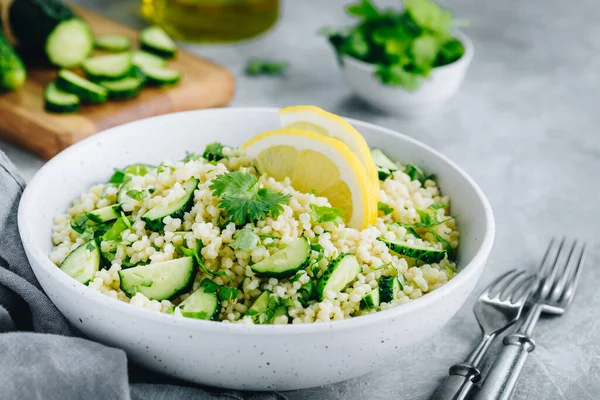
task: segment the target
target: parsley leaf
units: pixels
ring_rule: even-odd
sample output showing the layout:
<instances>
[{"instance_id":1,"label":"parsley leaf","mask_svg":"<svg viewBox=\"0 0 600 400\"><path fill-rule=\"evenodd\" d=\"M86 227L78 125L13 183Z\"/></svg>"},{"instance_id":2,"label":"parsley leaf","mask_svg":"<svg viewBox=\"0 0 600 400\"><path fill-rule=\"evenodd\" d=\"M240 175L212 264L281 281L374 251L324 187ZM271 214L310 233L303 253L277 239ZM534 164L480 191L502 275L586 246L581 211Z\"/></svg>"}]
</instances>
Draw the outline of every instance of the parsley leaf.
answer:
<instances>
[{"instance_id":1,"label":"parsley leaf","mask_svg":"<svg viewBox=\"0 0 600 400\"><path fill-rule=\"evenodd\" d=\"M250 228L245 228L237 231L236 232L233 237L234 239L231 243L231 247L237 250L254 250L260 242L260 237Z\"/></svg>"},{"instance_id":2,"label":"parsley leaf","mask_svg":"<svg viewBox=\"0 0 600 400\"><path fill-rule=\"evenodd\" d=\"M310 204L310 209L312 210L311 217L315 223L319 223L332 222L337 225L344 222L343 215L344 217L344 211L340 208L324 206L318 206L314 204Z\"/></svg>"},{"instance_id":3,"label":"parsley leaf","mask_svg":"<svg viewBox=\"0 0 600 400\"><path fill-rule=\"evenodd\" d=\"M354 16L365 18L373 18L378 16L379 12L376 8L371 2L370 0L361 0L360 3L351 5L347 7L347 12Z\"/></svg>"},{"instance_id":4,"label":"parsley leaf","mask_svg":"<svg viewBox=\"0 0 600 400\"><path fill-rule=\"evenodd\" d=\"M227 158L223 153L224 146L218 142L214 142L207 145L203 154L202 155L203 158L209 161L218 161L222 159Z\"/></svg>"},{"instance_id":5,"label":"parsley leaf","mask_svg":"<svg viewBox=\"0 0 600 400\"><path fill-rule=\"evenodd\" d=\"M125 178L125 174L123 171L116 169L109 181L109 183L114 184L118 184L116 185L123 183L123 182Z\"/></svg>"},{"instance_id":6,"label":"parsley leaf","mask_svg":"<svg viewBox=\"0 0 600 400\"><path fill-rule=\"evenodd\" d=\"M147 193L144 191L137 190L133 189L126 191L126 195L131 198L137 201L140 201L146 198L147 197Z\"/></svg>"},{"instance_id":7,"label":"parsley leaf","mask_svg":"<svg viewBox=\"0 0 600 400\"><path fill-rule=\"evenodd\" d=\"M226 286L221 286L219 292L219 297L220 301L227 301L236 300L240 292L237 288L230 287Z\"/></svg>"},{"instance_id":8,"label":"parsley leaf","mask_svg":"<svg viewBox=\"0 0 600 400\"><path fill-rule=\"evenodd\" d=\"M229 220L233 222L237 225L244 225L249 222L253 222L263 220L270 216L275 217L279 215L283 210L283 205L288 203L291 197L290 195L285 195L272 189L260 188L257 178L253 175L238 171L234 171L226 174L222 174L213 179L209 189L213 191L213 195L220 198L218 206L224 210Z\"/></svg>"},{"instance_id":9,"label":"parsley leaf","mask_svg":"<svg viewBox=\"0 0 600 400\"><path fill-rule=\"evenodd\" d=\"M193 257L199 267L206 273L210 275L214 275L225 276L231 281L231 279L225 271L221 271L211 270L206 267L202 259L201 252L203 246L202 241L196 239L196 249L192 249L181 246L180 245L179 250L185 257Z\"/></svg>"},{"instance_id":10,"label":"parsley leaf","mask_svg":"<svg viewBox=\"0 0 600 400\"><path fill-rule=\"evenodd\" d=\"M285 72L288 67L288 63L284 62L276 61L271 61L263 59L255 58L251 58L247 63L245 70L245 74L249 76L258 76L262 75L277 76L281 76Z\"/></svg>"},{"instance_id":11,"label":"parsley leaf","mask_svg":"<svg viewBox=\"0 0 600 400\"><path fill-rule=\"evenodd\" d=\"M383 215L388 215L392 213L394 210L394 208L385 203L381 202L378 202L378 210L382 211L385 214Z\"/></svg>"},{"instance_id":12,"label":"parsley leaf","mask_svg":"<svg viewBox=\"0 0 600 400\"><path fill-rule=\"evenodd\" d=\"M206 278L201 281L200 286L200 287L204 288L204 292L207 293L215 293L220 289L220 285L219 285L211 280L211 279Z\"/></svg>"},{"instance_id":13,"label":"parsley leaf","mask_svg":"<svg viewBox=\"0 0 600 400\"><path fill-rule=\"evenodd\" d=\"M414 164L406 164L405 167L405 173L409 176L411 180L417 180L421 182L422 184L427 178L427 176L421 168Z\"/></svg>"}]
</instances>

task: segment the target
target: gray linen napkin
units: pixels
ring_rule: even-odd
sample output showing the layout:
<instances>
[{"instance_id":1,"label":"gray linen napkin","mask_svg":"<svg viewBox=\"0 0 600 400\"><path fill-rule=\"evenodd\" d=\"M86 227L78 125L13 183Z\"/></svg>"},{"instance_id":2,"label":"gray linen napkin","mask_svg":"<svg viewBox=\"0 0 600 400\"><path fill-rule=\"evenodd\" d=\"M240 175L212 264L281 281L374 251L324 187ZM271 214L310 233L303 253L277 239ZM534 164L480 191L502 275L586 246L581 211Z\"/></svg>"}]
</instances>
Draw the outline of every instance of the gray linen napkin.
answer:
<instances>
[{"instance_id":1,"label":"gray linen napkin","mask_svg":"<svg viewBox=\"0 0 600 400\"><path fill-rule=\"evenodd\" d=\"M193 385L160 375L129 364L124 351L87 340L64 318L41 289L26 258L18 233L17 220L18 203L25 185L22 179L9 159L0 150L0 399L47 399L51 400L90 399L142 399L146 400L163 399L201 399L226 398L259 400L286 399L281 393L258 393L220 390Z\"/></svg>"}]
</instances>

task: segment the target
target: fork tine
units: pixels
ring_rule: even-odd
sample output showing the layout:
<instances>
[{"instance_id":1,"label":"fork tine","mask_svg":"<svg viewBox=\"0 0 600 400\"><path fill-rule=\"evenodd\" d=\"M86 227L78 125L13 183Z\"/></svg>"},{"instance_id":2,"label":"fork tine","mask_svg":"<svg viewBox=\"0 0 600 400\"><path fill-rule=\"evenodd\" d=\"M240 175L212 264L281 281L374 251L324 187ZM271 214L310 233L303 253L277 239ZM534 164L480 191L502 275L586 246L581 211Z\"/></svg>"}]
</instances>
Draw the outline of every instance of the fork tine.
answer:
<instances>
[{"instance_id":1,"label":"fork tine","mask_svg":"<svg viewBox=\"0 0 600 400\"><path fill-rule=\"evenodd\" d=\"M568 307L574 298L575 289L576 289L582 269L581 268L585 261L585 256L586 246L584 242L581 247L574 273L571 275L573 276L569 283L563 292L562 296L559 300L564 308Z\"/></svg>"},{"instance_id":2,"label":"fork tine","mask_svg":"<svg viewBox=\"0 0 600 400\"><path fill-rule=\"evenodd\" d=\"M578 243L576 239L570 247L564 269L562 274L556 276L552 284L552 289L549 295L549 301L557 302L562 295L563 290L568 280L571 276L573 270L576 266L576 263L572 262Z\"/></svg>"},{"instance_id":3,"label":"fork tine","mask_svg":"<svg viewBox=\"0 0 600 400\"><path fill-rule=\"evenodd\" d=\"M535 286L537 279L535 275L529 274L522 282L512 293L509 299L512 304L524 303L535 288Z\"/></svg>"},{"instance_id":4,"label":"fork tine","mask_svg":"<svg viewBox=\"0 0 600 400\"><path fill-rule=\"evenodd\" d=\"M547 266L544 266L543 271L540 275L540 283L537 295L541 298L545 298L549 293L560 265L559 260L566 240L564 237L560 242L557 252L553 259L552 263L550 263L551 267ZM544 262L546 258L545 256Z\"/></svg>"},{"instance_id":5,"label":"fork tine","mask_svg":"<svg viewBox=\"0 0 600 400\"><path fill-rule=\"evenodd\" d=\"M523 282L524 277L528 274L523 270L513 275L511 280L504 286L502 290L498 295L499 299L502 301L508 300L511 295Z\"/></svg>"},{"instance_id":6,"label":"fork tine","mask_svg":"<svg viewBox=\"0 0 600 400\"><path fill-rule=\"evenodd\" d=\"M514 268L498 278L494 281L486 288L482 294L482 298L485 295L490 298L498 297L498 295L502 292L504 288L512 282L512 278L519 272Z\"/></svg>"}]
</instances>

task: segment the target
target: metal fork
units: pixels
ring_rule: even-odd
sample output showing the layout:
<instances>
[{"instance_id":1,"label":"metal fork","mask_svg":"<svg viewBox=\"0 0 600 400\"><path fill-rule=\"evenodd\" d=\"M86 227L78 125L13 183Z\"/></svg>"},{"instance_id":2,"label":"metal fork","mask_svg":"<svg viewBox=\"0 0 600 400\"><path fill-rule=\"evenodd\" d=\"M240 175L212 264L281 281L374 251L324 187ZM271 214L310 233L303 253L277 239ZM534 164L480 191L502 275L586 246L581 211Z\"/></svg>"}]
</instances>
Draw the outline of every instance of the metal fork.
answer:
<instances>
[{"instance_id":1,"label":"metal fork","mask_svg":"<svg viewBox=\"0 0 600 400\"><path fill-rule=\"evenodd\" d=\"M432 400L457 400L464 399L473 385L480 379L479 364L496 336L514 323L519 317L534 282L534 276L528 274L524 271L512 270L497 279L484 290L474 306L474 313L482 332L482 338L480 342L474 349L464 362L452 366L449 371L449 375L434 396Z\"/></svg>"},{"instance_id":2,"label":"metal fork","mask_svg":"<svg viewBox=\"0 0 600 400\"><path fill-rule=\"evenodd\" d=\"M557 247L553 238L542 261L537 286L533 292L530 300L531 306L523 322L516 332L505 337L503 341L504 347L488 374L475 400L504 400L509 399L514 389L529 352L534 351L535 343L530 337L539 318L542 313L560 315L564 313L573 300L575 292L584 261L585 251L585 244L575 241L570 245L566 245L566 239L562 239Z\"/></svg>"}]
</instances>

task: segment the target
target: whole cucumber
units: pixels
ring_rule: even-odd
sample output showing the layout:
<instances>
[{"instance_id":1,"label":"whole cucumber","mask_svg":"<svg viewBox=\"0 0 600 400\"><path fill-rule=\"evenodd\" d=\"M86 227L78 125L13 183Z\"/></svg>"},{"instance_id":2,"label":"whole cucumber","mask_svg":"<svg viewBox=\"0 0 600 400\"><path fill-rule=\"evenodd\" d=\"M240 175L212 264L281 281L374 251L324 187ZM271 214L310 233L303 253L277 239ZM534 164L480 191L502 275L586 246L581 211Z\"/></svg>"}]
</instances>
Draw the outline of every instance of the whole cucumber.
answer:
<instances>
[{"instance_id":1,"label":"whole cucumber","mask_svg":"<svg viewBox=\"0 0 600 400\"><path fill-rule=\"evenodd\" d=\"M22 87L26 79L26 69L20 57L16 53L0 30L0 90L16 90Z\"/></svg>"}]
</instances>

